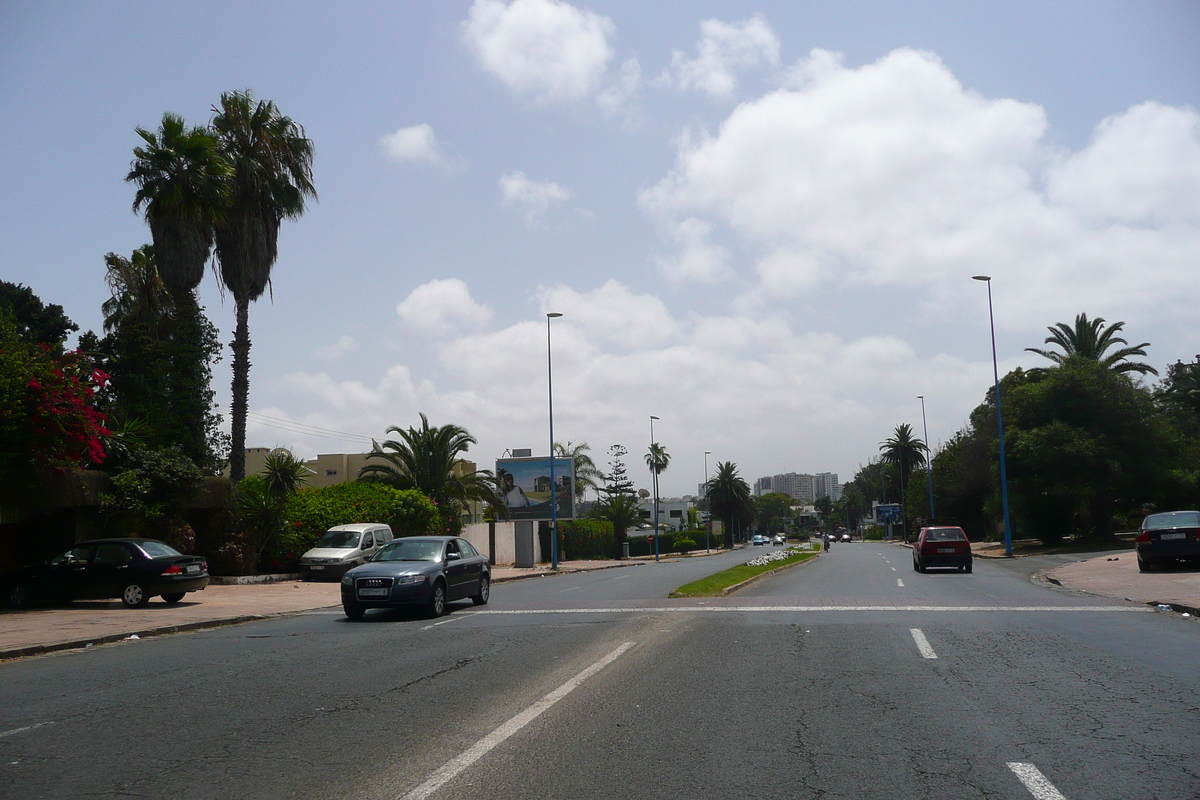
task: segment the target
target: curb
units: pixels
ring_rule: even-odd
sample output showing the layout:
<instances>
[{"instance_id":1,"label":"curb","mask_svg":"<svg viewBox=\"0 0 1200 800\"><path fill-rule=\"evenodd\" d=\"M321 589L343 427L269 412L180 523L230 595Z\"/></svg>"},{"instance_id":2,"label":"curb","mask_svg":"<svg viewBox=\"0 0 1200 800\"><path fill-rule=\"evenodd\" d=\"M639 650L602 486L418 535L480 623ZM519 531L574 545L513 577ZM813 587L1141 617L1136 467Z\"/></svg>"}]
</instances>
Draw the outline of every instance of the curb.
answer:
<instances>
[{"instance_id":1,"label":"curb","mask_svg":"<svg viewBox=\"0 0 1200 800\"><path fill-rule=\"evenodd\" d=\"M1178 613L1187 613L1194 617L1200 617L1200 609L1183 604L1166 602L1150 601L1144 604L1158 611L1157 606L1162 605L1169 606L1171 611Z\"/></svg>"},{"instance_id":2,"label":"curb","mask_svg":"<svg viewBox=\"0 0 1200 800\"><path fill-rule=\"evenodd\" d=\"M47 644L32 645L0 651L0 661L75 649L85 649L90 646L113 643L127 640L134 636L143 639L172 634L241 624L306 613L323 608L331 608L335 606L328 606L310 609L266 614L244 615L160 627Z\"/></svg>"},{"instance_id":3,"label":"curb","mask_svg":"<svg viewBox=\"0 0 1200 800\"><path fill-rule=\"evenodd\" d=\"M1139 601L1129 597L1122 597L1111 595L1106 595L1078 588L1055 577L1051 576L1049 570L1037 572L1029 577L1032 582L1046 582L1065 589L1097 597L1108 597L1114 599L1122 599L1127 602L1148 606L1152 610L1159 611L1158 606L1168 606L1173 613L1188 613L1193 617L1200 618L1200 609L1183 603L1158 601L1154 600L1148 601Z\"/></svg>"},{"instance_id":4,"label":"curb","mask_svg":"<svg viewBox=\"0 0 1200 800\"><path fill-rule=\"evenodd\" d=\"M795 567L810 563L814 561L822 555L819 551L815 555L805 560L782 566L754 576L746 580L722 590L721 596L727 596L751 584Z\"/></svg>"},{"instance_id":5,"label":"curb","mask_svg":"<svg viewBox=\"0 0 1200 800\"><path fill-rule=\"evenodd\" d=\"M609 565L602 567L561 570L556 571L549 568L532 573L499 577L494 576L491 580L492 584L517 581L529 579L599 571L642 565L647 562L631 561L629 563Z\"/></svg>"}]
</instances>

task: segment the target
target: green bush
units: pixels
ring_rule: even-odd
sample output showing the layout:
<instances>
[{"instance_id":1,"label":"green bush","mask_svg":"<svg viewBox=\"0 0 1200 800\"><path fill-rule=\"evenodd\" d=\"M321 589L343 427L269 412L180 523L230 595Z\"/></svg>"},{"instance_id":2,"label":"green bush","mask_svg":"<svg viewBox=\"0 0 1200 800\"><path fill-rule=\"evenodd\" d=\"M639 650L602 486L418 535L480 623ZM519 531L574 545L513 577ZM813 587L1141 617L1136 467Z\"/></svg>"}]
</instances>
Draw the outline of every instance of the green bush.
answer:
<instances>
[{"instance_id":1,"label":"green bush","mask_svg":"<svg viewBox=\"0 0 1200 800\"><path fill-rule=\"evenodd\" d=\"M685 553L685 554L696 548L696 543L693 539L682 536L674 539L674 548L680 552Z\"/></svg>"},{"instance_id":2,"label":"green bush","mask_svg":"<svg viewBox=\"0 0 1200 800\"><path fill-rule=\"evenodd\" d=\"M611 522L592 519L559 521L560 543L565 554L572 560L601 560L614 558L616 549L614 529Z\"/></svg>"},{"instance_id":3,"label":"green bush","mask_svg":"<svg viewBox=\"0 0 1200 800\"><path fill-rule=\"evenodd\" d=\"M870 541L882 541L885 537L885 529L881 526L876 525L867 527L865 532L864 539Z\"/></svg>"}]
</instances>

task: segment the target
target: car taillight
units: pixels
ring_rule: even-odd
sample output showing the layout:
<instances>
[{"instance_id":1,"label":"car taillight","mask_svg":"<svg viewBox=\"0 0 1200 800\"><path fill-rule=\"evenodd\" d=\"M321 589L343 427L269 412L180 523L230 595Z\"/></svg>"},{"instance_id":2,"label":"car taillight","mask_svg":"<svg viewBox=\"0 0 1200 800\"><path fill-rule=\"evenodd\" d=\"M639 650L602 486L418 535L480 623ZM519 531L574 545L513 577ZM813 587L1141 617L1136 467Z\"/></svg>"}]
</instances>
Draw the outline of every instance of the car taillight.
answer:
<instances>
[{"instance_id":1,"label":"car taillight","mask_svg":"<svg viewBox=\"0 0 1200 800\"><path fill-rule=\"evenodd\" d=\"M181 569L179 565L172 565L163 571L162 575L172 575L183 574L183 570Z\"/></svg>"},{"instance_id":2,"label":"car taillight","mask_svg":"<svg viewBox=\"0 0 1200 800\"><path fill-rule=\"evenodd\" d=\"M1147 543L1151 541L1149 533L1146 531L1141 531L1136 538L1137 542Z\"/></svg>"}]
</instances>

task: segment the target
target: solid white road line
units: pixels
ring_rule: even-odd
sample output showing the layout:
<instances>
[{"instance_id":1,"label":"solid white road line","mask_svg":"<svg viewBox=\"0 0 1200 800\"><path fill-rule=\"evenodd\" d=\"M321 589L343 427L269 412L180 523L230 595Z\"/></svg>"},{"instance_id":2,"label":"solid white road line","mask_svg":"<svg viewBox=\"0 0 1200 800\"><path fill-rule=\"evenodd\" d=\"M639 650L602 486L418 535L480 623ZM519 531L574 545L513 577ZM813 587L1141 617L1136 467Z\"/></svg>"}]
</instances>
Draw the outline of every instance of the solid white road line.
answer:
<instances>
[{"instance_id":1,"label":"solid white road line","mask_svg":"<svg viewBox=\"0 0 1200 800\"><path fill-rule=\"evenodd\" d=\"M492 615L588 614L637 613L745 613L768 612L858 612L868 611L935 612L1086 612L1125 613L1156 613L1147 607L1129 606L957 606L892 605L811 605L779 606L707 606L635 607L578 608L507 610L496 609L475 612L469 616Z\"/></svg>"},{"instance_id":2,"label":"solid white road line","mask_svg":"<svg viewBox=\"0 0 1200 800\"><path fill-rule=\"evenodd\" d=\"M48 721L5 731L0 733L0 738L34 730L38 728L55 724L55 721Z\"/></svg>"},{"instance_id":3,"label":"solid white road line","mask_svg":"<svg viewBox=\"0 0 1200 800\"><path fill-rule=\"evenodd\" d=\"M454 616L444 620L425 626L420 629L422 631L428 630L432 628L450 623L458 620L467 618L474 615L473 613L467 613Z\"/></svg>"},{"instance_id":4,"label":"solid white road line","mask_svg":"<svg viewBox=\"0 0 1200 800\"><path fill-rule=\"evenodd\" d=\"M897 578L897 586L902 588L903 586L904 588L904 584L902 580Z\"/></svg>"},{"instance_id":5,"label":"solid white road line","mask_svg":"<svg viewBox=\"0 0 1200 800\"><path fill-rule=\"evenodd\" d=\"M402 800L423 800L513 735L606 666L614 661L633 646L635 642L625 642L615 650L582 671L562 685L525 710L505 722L467 750L438 769L424 783L403 796Z\"/></svg>"},{"instance_id":6,"label":"solid white road line","mask_svg":"<svg viewBox=\"0 0 1200 800\"><path fill-rule=\"evenodd\" d=\"M938 657L931 646L923 632L919 629L913 628L910 632L921 655L927 659L937 659Z\"/></svg>"},{"instance_id":7,"label":"solid white road line","mask_svg":"<svg viewBox=\"0 0 1200 800\"><path fill-rule=\"evenodd\" d=\"M1007 765L1032 795L1037 800L1067 800L1058 790L1040 771L1033 763L1013 762L1007 762Z\"/></svg>"}]
</instances>

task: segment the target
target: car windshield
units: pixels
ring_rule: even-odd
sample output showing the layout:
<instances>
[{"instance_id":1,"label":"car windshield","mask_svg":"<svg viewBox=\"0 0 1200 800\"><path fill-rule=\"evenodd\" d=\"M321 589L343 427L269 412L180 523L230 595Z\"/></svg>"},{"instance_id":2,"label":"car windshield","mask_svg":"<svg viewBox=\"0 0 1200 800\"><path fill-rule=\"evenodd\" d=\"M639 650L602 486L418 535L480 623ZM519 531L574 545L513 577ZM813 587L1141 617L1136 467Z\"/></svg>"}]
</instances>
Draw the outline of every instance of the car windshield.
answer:
<instances>
[{"instance_id":1,"label":"car windshield","mask_svg":"<svg viewBox=\"0 0 1200 800\"><path fill-rule=\"evenodd\" d=\"M1150 515L1145 518L1142 526L1144 530L1158 530L1185 527L1189 528L1200 527L1200 512L1194 511L1177 511Z\"/></svg>"},{"instance_id":2,"label":"car windshield","mask_svg":"<svg viewBox=\"0 0 1200 800\"><path fill-rule=\"evenodd\" d=\"M155 541L144 541L137 544L148 557L177 556L183 555L173 548L163 543Z\"/></svg>"},{"instance_id":3,"label":"car windshield","mask_svg":"<svg viewBox=\"0 0 1200 800\"><path fill-rule=\"evenodd\" d=\"M358 531L336 530L330 530L325 533L318 542L316 547L321 548L346 549L351 549L357 547L360 535Z\"/></svg>"},{"instance_id":4,"label":"car windshield","mask_svg":"<svg viewBox=\"0 0 1200 800\"><path fill-rule=\"evenodd\" d=\"M374 557L373 561L437 561L440 557L443 543L439 541L411 541L397 540L387 545Z\"/></svg>"},{"instance_id":5,"label":"car windshield","mask_svg":"<svg viewBox=\"0 0 1200 800\"><path fill-rule=\"evenodd\" d=\"M965 535L959 528L935 528L927 530L926 537L926 541L962 541L966 539Z\"/></svg>"}]
</instances>

